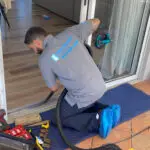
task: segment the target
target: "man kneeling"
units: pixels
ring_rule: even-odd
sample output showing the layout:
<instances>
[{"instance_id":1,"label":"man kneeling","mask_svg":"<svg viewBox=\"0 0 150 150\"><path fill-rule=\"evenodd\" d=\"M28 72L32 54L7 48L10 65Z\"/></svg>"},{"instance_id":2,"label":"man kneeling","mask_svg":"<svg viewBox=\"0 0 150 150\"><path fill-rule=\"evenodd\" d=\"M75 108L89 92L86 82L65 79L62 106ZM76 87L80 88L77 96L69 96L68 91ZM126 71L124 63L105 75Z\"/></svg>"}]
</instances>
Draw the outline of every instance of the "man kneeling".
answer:
<instances>
[{"instance_id":1,"label":"man kneeling","mask_svg":"<svg viewBox=\"0 0 150 150\"><path fill-rule=\"evenodd\" d=\"M46 83L50 90L54 92L58 90L58 86L56 83L56 79L59 79L62 84L68 91L66 96L62 103L61 114L61 118L63 126L71 128L79 131L98 132L102 138L106 138L109 134L112 129L117 125L120 118L120 108L118 105L106 106L103 105L99 102L106 90L105 83L102 77L101 73L91 57L88 52L84 44L85 41L88 37L92 33L97 30L100 23L100 19L92 19L83 23L68 28L55 36L47 33L43 28L39 27L33 27L28 30L25 36L25 44L27 44L29 48L33 49L35 53L39 53L39 66L44 79ZM55 123L55 120L52 121Z\"/></svg>"}]
</instances>

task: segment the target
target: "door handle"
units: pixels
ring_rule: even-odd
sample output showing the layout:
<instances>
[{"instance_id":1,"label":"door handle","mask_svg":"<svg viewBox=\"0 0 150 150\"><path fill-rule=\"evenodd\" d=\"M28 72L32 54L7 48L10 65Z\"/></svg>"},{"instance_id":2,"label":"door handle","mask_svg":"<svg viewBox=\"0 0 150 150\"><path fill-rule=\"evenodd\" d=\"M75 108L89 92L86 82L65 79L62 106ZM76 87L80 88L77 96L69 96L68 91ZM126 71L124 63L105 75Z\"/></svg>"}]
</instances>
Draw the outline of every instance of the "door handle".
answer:
<instances>
[{"instance_id":1,"label":"door handle","mask_svg":"<svg viewBox=\"0 0 150 150\"><path fill-rule=\"evenodd\" d=\"M87 4L87 1L89 0L84 0L84 6L88 5Z\"/></svg>"}]
</instances>

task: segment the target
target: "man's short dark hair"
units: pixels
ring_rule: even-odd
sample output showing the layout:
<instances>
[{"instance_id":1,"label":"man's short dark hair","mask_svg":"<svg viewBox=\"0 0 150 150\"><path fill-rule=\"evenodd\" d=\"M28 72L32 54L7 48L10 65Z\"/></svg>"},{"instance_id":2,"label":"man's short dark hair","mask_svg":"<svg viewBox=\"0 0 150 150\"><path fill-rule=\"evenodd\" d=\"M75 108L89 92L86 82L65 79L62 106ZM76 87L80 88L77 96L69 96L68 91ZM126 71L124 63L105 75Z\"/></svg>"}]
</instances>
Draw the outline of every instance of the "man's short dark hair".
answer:
<instances>
[{"instance_id":1,"label":"man's short dark hair","mask_svg":"<svg viewBox=\"0 0 150 150\"><path fill-rule=\"evenodd\" d=\"M30 27L26 33L24 43L26 44L30 44L34 41L32 40L37 40L35 39L47 36L47 33L43 28L39 27L31 27L31 29Z\"/></svg>"}]
</instances>

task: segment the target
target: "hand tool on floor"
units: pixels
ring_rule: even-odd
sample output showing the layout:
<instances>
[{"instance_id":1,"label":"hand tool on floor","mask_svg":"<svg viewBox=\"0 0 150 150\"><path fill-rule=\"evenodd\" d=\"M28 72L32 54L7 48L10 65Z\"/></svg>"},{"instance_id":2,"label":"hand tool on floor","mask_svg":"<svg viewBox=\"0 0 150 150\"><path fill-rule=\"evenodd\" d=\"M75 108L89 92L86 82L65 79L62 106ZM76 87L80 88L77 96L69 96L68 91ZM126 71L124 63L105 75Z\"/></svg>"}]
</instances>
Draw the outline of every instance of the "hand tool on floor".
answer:
<instances>
[{"instance_id":1,"label":"hand tool on floor","mask_svg":"<svg viewBox=\"0 0 150 150\"><path fill-rule=\"evenodd\" d=\"M0 132L6 130L10 128L5 119L4 120L4 116L6 115L6 113L4 109L0 109Z\"/></svg>"},{"instance_id":2,"label":"hand tool on floor","mask_svg":"<svg viewBox=\"0 0 150 150\"><path fill-rule=\"evenodd\" d=\"M28 125L30 127L37 126L41 126L43 124L49 123L49 120L44 120L46 121L42 121L34 124Z\"/></svg>"},{"instance_id":3,"label":"hand tool on floor","mask_svg":"<svg viewBox=\"0 0 150 150\"><path fill-rule=\"evenodd\" d=\"M50 126L49 121L48 120L47 122L41 125L40 136L43 140L44 142L42 145L42 147L46 148L50 148L51 146L51 141L48 137L48 130Z\"/></svg>"},{"instance_id":4,"label":"hand tool on floor","mask_svg":"<svg viewBox=\"0 0 150 150\"><path fill-rule=\"evenodd\" d=\"M47 123L41 125L42 128L49 129L50 125L49 126L49 122L45 122Z\"/></svg>"},{"instance_id":5,"label":"hand tool on floor","mask_svg":"<svg viewBox=\"0 0 150 150\"><path fill-rule=\"evenodd\" d=\"M27 126L32 128L33 127L39 126L40 127L40 131L39 136L34 136L31 129L29 131L36 141L36 143L37 147L41 150L43 150L43 148L48 148L48 150L51 146L51 141L48 137L48 130L50 126L50 121L49 120L43 121L42 121L35 124L34 124ZM43 143L41 143L42 140Z\"/></svg>"},{"instance_id":6,"label":"hand tool on floor","mask_svg":"<svg viewBox=\"0 0 150 150\"><path fill-rule=\"evenodd\" d=\"M39 136L34 136L32 132L32 130L29 131L34 138L36 142L36 145L39 150L44 150L44 148L48 148L48 150L51 146L51 141L47 136L49 135L47 134L44 136L43 137ZM43 129L47 132L49 131L47 129ZM40 134L41 136L41 133Z\"/></svg>"},{"instance_id":7,"label":"hand tool on floor","mask_svg":"<svg viewBox=\"0 0 150 150\"><path fill-rule=\"evenodd\" d=\"M35 141L36 147L38 150L44 150L42 146L40 145L44 143L43 142L42 139L36 136L32 133L32 129L27 130L29 131L29 132L32 136Z\"/></svg>"},{"instance_id":8,"label":"hand tool on floor","mask_svg":"<svg viewBox=\"0 0 150 150\"><path fill-rule=\"evenodd\" d=\"M41 150L45 150L44 149L41 145L42 144L41 140L37 137L36 138L36 143L37 147Z\"/></svg>"}]
</instances>

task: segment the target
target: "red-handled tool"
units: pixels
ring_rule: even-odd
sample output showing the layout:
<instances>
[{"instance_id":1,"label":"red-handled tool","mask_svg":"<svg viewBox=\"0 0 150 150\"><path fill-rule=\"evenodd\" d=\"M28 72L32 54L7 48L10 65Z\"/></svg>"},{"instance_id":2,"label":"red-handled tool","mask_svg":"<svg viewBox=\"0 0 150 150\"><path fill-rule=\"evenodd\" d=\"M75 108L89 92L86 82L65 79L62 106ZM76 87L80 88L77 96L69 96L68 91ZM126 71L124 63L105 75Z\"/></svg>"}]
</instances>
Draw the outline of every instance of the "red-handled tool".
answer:
<instances>
[{"instance_id":1,"label":"red-handled tool","mask_svg":"<svg viewBox=\"0 0 150 150\"><path fill-rule=\"evenodd\" d=\"M6 113L4 109L0 109L0 132L7 130L11 127L9 126L4 118L4 117L6 114Z\"/></svg>"}]
</instances>

